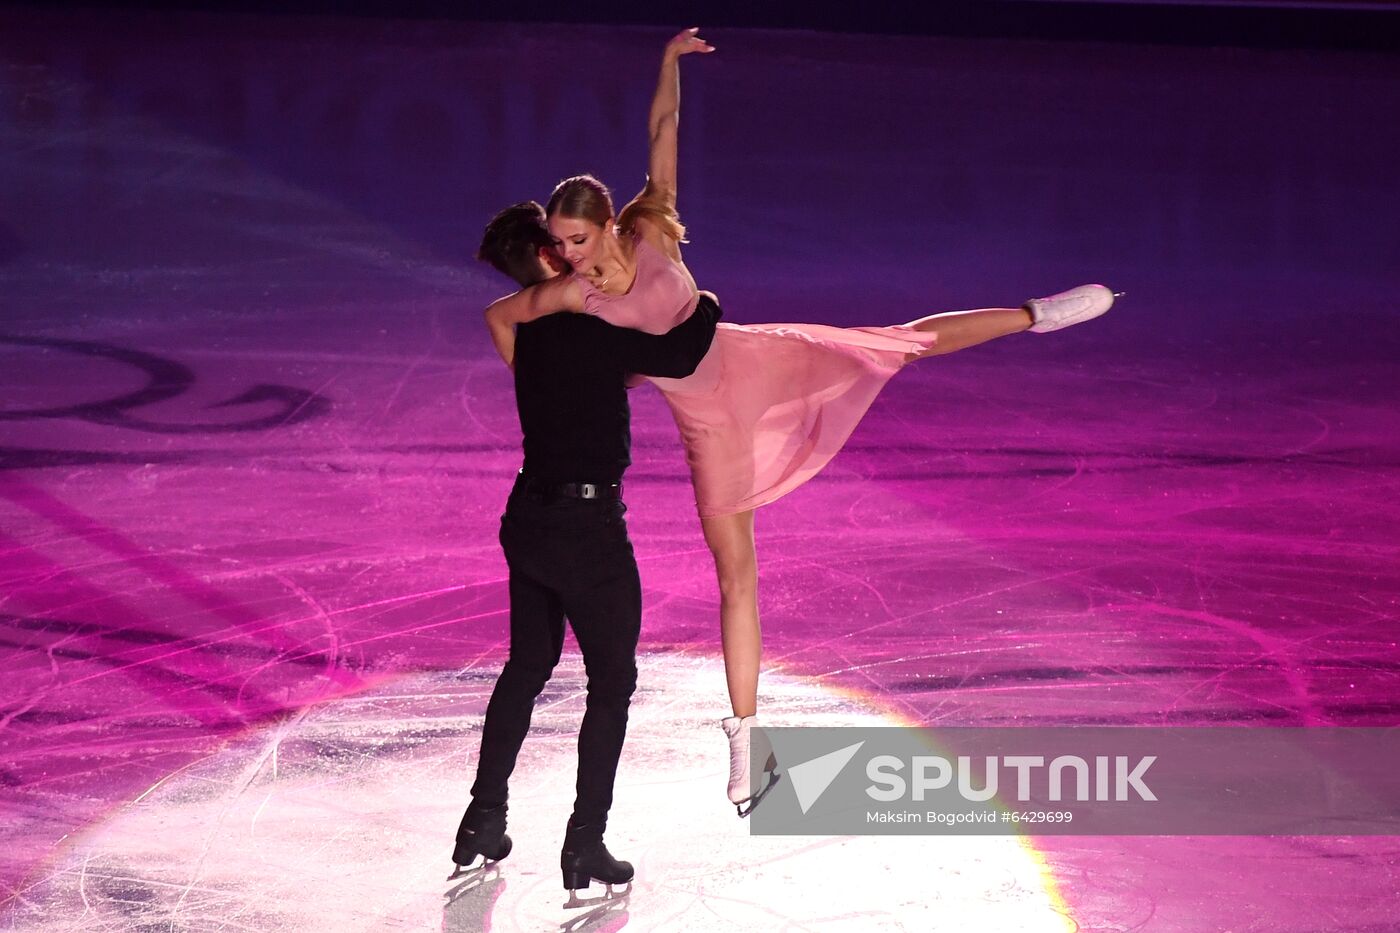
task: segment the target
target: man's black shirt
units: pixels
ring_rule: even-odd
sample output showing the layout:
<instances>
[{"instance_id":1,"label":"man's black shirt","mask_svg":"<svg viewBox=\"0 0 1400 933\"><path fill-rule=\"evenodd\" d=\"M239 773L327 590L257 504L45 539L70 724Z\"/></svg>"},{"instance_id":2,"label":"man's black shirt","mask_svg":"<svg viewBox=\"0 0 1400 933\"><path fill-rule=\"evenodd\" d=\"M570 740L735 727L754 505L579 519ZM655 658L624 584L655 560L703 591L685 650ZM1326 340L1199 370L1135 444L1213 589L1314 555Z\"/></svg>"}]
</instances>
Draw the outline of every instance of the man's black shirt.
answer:
<instances>
[{"instance_id":1,"label":"man's black shirt","mask_svg":"<svg viewBox=\"0 0 1400 933\"><path fill-rule=\"evenodd\" d=\"M681 378L691 374L709 349L721 311L713 301L703 294L694 313L683 323L662 336L612 326L591 315L567 312L553 314L517 327L514 366L516 397L523 437L525 473L532 478L552 482L590 482L602 484L618 483L630 461L630 417L625 380L628 374Z\"/></svg>"}]
</instances>

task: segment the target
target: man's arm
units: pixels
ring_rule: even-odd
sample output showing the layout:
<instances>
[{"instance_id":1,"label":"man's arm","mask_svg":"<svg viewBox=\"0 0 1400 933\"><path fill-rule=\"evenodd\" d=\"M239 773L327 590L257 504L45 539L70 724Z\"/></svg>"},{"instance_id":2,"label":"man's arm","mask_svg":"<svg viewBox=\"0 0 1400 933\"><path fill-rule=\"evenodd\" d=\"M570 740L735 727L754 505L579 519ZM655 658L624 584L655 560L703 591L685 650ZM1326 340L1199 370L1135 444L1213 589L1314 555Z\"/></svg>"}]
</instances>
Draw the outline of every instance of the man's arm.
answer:
<instances>
[{"instance_id":1,"label":"man's arm","mask_svg":"<svg viewBox=\"0 0 1400 933\"><path fill-rule=\"evenodd\" d=\"M629 329L610 327L605 340L625 371L638 374L673 378L681 378L692 374L709 349L722 313L717 303L707 295L702 294L695 311L686 321L662 335L652 335Z\"/></svg>"}]
</instances>

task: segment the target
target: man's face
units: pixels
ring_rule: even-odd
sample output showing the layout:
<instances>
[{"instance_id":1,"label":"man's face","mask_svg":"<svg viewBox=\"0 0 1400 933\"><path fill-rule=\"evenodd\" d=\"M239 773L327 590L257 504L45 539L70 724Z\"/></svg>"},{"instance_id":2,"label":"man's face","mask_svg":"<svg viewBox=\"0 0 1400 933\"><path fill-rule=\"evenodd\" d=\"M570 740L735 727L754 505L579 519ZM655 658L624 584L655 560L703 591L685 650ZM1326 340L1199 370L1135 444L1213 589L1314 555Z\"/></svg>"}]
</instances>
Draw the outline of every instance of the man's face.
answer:
<instances>
[{"instance_id":1,"label":"man's face","mask_svg":"<svg viewBox=\"0 0 1400 933\"><path fill-rule=\"evenodd\" d=\"M538 256L546 279L553 278L570 270L570 264L553 248L541 247L538 251Z\"/></svg>"}]
</instances>

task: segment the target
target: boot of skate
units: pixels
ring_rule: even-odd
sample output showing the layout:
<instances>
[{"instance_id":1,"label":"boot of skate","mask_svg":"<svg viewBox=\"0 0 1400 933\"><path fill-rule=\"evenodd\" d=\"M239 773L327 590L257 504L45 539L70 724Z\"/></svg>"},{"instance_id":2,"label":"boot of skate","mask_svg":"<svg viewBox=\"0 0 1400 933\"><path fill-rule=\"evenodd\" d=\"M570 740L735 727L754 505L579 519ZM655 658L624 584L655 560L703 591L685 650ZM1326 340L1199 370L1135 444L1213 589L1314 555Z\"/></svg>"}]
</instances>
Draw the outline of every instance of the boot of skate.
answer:
<instances>
[{"instance_id":1,"label":"boot of skate","mask_svg":"<svg viewBox=\"0 0 1400 933\"><path fill-rule=\"evenodd\" d=\"M507 805L503 803L493 807L480 807L474 802L468 806L459 826L452 861L460 867L469 866L479 854L488 860L497 861L506 858L512 847L511 838L505 833Z\"/></svg>"},{"instance_id":2,"label":"boot of skate","mask_svg":"<svg viewBox=\"0 0 1400 933\"><path fill-rule=\"evenodd\" d=\"M751 756L751 729L757 723L756 716L740 717L732 716L721 720L721 726L729 740L730 764L728 782L728 797L731 803L739 805L747 801L752 795L750 784Z\"/></svg>"},{"instance_id":3,"label":"boot of skate","mask_svg":"<svg viewBox=\"0 0 1400 933\"><path fill-rule=\"evenodd\" d=\"M576 824L572 818L567 827L565 840L561 852L561 866L563 886L571 891L588 888L591 881L599 881L609 885L629 883L635 875L631 863L614 858L607 849L602 838L604 828L602 824Z\"/></svg>"},{"instance_id":4,"label":"boot of skate","mask_svg":"<svg viewBox=\"0 0 1400 933\"><path fill-rule=\"evenodd\" d=\"M1112 305L1116 296L1112 290L1098 283L1080 286L1054 295L1030 300L1023 307L1031 314L1034 324L1028 329L1037 333L1048 333L1093 319L1105 313Z\"/></svg>"}]
</instances>

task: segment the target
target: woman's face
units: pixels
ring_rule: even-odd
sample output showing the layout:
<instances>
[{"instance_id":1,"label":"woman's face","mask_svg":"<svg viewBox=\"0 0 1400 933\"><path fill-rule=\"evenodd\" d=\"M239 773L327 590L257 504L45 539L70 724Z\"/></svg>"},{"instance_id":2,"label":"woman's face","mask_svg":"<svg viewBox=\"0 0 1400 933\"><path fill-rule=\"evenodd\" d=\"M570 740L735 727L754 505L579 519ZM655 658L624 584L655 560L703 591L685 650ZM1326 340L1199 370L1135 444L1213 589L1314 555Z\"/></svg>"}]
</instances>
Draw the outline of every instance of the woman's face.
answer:
<instances>
[{"instance_id":1,"label":"woman's face","mask_svg":"<svg viewBox=\"0 0 1400 933\"><path fill-rule=\"evenodd\" d=\"M557 215L548 219L548 228L554 239L557 252L578 272L583 273L594 268L603 257L603 239L605 235L605 228L581 218L569 218Z\"/></svg>"}]
</instances>

